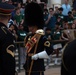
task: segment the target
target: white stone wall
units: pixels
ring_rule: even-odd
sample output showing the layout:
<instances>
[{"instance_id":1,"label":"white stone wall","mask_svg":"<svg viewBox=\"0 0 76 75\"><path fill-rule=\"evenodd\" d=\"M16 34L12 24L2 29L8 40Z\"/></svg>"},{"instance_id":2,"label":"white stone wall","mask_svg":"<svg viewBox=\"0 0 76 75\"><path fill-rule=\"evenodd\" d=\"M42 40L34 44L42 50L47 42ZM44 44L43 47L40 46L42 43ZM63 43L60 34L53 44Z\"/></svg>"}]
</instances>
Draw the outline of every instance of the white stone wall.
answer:
<instances>
[{"instance_id":1,"label":"white stone wall","mask_svg":"<svg viewBox=\"0 0 76 75\"><path fill-rule=\"evenodd\" d=\"M72 5L72 0L69 0L69 4ZM62 5L64 2L64 0L61 0Z\"/></svg>"},{"instance_id":2,"label":"white stone wall","mask_svg":"<svg viewBox=\"0 0 76 75\"><path fill-rule=\"evenodd\" d=\"M55 5L59 5L60 3L60 5L64 3L64 0L48 0L48 7L53 7L53 3ZM72 0L69 0L69 4L72 5Z\"/></svg>"},{"instance_id":3,"label":"white stone wall","mask_svg":"<svg viewBox=\"0 0 76 75\"><path fill-rule=\"evenodd\" d=\"M23 0L23 3L26 3L26 0Z\"/></svg>"},{"instance_id":4,"label":"white stone wall","mask_svg":"<svg viewBox=\"0 0 76 75\"><path fill-rule=\"evenodd\" d=\"M48 0L48 7L53 7L57 6L60 7L61 5L61 0Z\"/></svg>"}]
</instances>

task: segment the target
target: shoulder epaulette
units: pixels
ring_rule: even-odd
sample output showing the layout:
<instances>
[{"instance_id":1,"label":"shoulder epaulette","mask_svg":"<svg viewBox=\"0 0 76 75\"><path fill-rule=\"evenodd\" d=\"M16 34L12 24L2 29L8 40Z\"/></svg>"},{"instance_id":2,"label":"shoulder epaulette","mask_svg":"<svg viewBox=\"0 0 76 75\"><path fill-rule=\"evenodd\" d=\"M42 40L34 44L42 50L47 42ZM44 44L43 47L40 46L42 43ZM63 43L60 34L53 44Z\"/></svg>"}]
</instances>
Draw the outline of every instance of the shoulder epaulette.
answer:
<instances>
[{"instance_id":1,"label":"shoulder epaulette","mask_svg":"<svg viewBox=\"0 0 76 75\"><path fill-rule=\"evenodd\" d=\"M45 35L44 30L40 29L35 32L38 34L44 35L44 33Z\"/></svg>"},{"instance_id":2,"label":"shoulder epaulette","mask_svg":"<svg viewBox=\"0 0 76 75\"><path fill-rule=\"evenodd\" d=\"M7 34L7 30L6 27L2 26L1 28L4 33Z\"/></svg>"}]
</instances>

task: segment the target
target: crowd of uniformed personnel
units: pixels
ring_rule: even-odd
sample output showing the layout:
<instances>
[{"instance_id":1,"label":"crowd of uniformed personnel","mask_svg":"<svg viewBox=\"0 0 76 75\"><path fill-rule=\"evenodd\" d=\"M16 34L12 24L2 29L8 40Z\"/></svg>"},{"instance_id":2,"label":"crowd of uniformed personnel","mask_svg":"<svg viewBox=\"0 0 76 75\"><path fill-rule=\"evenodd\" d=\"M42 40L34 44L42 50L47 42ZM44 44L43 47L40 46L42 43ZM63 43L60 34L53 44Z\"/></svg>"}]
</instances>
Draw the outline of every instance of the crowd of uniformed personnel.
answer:
<instances>
[{"instance_id":1,"label":"crowd of uniformed personnel","mask_svg":"<svg viewBox=\"0 0 76 75\"><path fill-rule=\"evenodd\" d=\"M55 61L55 64L57 64L57 60L59 59L57 59L59 55L59 50L61 50L66 43L67 42L73 41L76 37L76 9L72 9L72 7L70 11L69 10L67 14L69 15L65 16L62 14L62 13L64 9L65 8L56 6L55 8L51 8L51 6L48 10L47 5L46 3L42 3L42 5L40 4L38 4L42 7L44 16L44 26L43 30L45 31L45 39L46 37L49 42L50 40L50 44L51 42L53 48L53 52L52 54L56 53L56 57L57 57ZM24 41L24 39L29 33L28 27L25 21L24 22L25 16L25 12L26 14L25 8L26 10L25 6L30 3L30 0L29 1L27 0L28 1L24 4L21 2L19 2L15 4L11 1L13 0L10 0L5 2L12 5L14 5L14 8L16 8L12 11L10 20L9 21L7 25L8 29L10 32L14 37L14 41L16 42L20 41ZM20 51L21 55L20 53L21 59L20 57L21 64L19 65L23 65L25 62L25 58L24 58L26 54L24 53L25 51L24 45L22 43L20 46ZM35 1L34 1L34 2L38 3Z\"/></svg>"}]
</instances>

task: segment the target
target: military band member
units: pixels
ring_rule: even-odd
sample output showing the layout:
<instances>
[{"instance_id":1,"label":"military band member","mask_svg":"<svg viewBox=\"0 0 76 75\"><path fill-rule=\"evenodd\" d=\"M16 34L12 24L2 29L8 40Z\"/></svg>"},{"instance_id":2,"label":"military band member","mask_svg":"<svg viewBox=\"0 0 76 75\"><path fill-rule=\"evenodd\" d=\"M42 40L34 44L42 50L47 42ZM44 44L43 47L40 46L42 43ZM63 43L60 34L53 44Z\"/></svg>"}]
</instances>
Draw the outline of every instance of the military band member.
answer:
<instances>
[{"instance_id":1,"label":"military band member","mask_svg":"<svg viewBox=\"0 0 76 75\"><path fill-rule=\"evenodd\" d=\"M0 3L0 75L15 75L15 62L14 53L15 47L13 37L13 35L8 31L7 24L10 18L12 10L13 12L14 6L11 5L6 3Z\"/></svg>"},{"instance_id":2,"label":"military band member","mask_svg":"<svg viewBox=\"0 0 76 75\"><path fill-rule=\"evenodd\" d=\"M52 53L53 49L49 41L46 40L48 39L44 37L44 33L43 28L44 24L43 13L41 7L36 3L32 3L34 2L30 3L27 5L26 5L25 9L26 7L25 12L26 10L25 15L25 21L28 26L29 32L32 32L26 37L25 42L25 46L27 53L26 59L27 57L24 67L25 71L25 75L44 75L45 68L44 63L44 58L48 58L48 56ZM45 47L45 51L44 49Z\"/></svg>"}]
</instances>

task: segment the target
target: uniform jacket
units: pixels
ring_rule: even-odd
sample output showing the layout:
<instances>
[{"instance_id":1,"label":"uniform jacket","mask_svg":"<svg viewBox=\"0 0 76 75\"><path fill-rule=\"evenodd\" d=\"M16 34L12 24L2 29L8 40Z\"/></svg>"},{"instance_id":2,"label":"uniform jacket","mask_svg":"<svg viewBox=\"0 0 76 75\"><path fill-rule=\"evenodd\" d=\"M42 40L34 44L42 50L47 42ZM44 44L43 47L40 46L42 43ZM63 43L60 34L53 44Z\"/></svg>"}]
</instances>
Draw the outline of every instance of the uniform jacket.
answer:
<instances>
[{"instance_id":1,"label":"uniform jacket","mask_svg":"<svg viewBox=\"0 0 76 75\"><path fill-rule=\"evenodd\" d=\"M0 21L0 75L15 75L15 60L13 51L15 50L15 46L13 40L14 42L12 34L8 31L7 27L2 23Z\"/></svg>"},{"instance_id":2,"label":"uniform jacket","mask_svg":"<svg viewBox=\"0 0 76 75\"><path fill-rule=\"evenodd\" d=\"M32 61L34 61L32 66L32 70L30 71L34 72L38 72L46 70L45 69L44 63L44 59L40 59L34 60L31 59L31 56L27 56L29 55L27 53L26 59L27 57L26 62L24 66L25 70L28 72L29 72L30 66ZM52 52L53 50L53 49L51 45L48 47L45 45L43 44L47 41L46 38L42 35L39 40L36 51L36 54L40 52L44 51L44 48L49 56ZM29 53L32 54L30 53L34 53L34 52L36 45L36 43ZM31 37L35 35L33 34L29 34L31 35L27 36L26 41L27 42L30 37L31 39ZM49 43L50 43L50 42L49 41Z\"/></svg>"}]
</instances>

